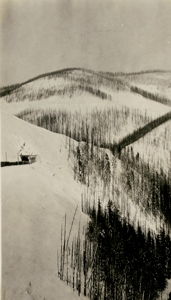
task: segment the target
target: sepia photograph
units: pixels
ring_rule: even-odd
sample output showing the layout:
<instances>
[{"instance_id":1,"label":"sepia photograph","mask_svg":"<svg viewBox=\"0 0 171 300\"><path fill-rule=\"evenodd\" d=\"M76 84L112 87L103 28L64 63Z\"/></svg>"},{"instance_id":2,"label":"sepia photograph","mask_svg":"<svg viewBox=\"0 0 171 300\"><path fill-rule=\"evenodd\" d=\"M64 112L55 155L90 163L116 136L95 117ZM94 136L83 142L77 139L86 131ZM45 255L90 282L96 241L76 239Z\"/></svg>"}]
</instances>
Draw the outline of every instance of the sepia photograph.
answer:
<instances>
[{"instance_id":1,"label":"sepia photograph","mask_svg":"<svg viewBox=\"0 0 171 300\"><path fill-rule=\"evenodd\" d=\"M171 300L171 0L0 0L0 135L1 171L0 195L1 201L1 274L0 299L6 300Z\"/></svg>"}]
</instances>

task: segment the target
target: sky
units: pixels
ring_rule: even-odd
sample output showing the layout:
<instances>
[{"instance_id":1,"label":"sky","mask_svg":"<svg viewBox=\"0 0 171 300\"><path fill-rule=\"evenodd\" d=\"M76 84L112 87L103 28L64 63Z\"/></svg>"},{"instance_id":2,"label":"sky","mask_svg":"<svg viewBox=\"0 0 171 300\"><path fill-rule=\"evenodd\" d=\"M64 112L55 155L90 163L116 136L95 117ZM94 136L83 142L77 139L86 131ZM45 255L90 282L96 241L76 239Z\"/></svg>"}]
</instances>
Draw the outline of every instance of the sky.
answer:
<instances>
[{"instance_id":1,"label":"sky","mask_svg":"<svg viewBox=\"0 0 171 300\"><path fill-rule=\"evenodd\" d=\"M0 78L0 87L4 86L19 83L41 74L65 68L74 67L83 67L96 70L115 72L134 72L142 70L160 69L171 70L171 0L50 0L0 0Z\"/></svg>"}]
</instances>

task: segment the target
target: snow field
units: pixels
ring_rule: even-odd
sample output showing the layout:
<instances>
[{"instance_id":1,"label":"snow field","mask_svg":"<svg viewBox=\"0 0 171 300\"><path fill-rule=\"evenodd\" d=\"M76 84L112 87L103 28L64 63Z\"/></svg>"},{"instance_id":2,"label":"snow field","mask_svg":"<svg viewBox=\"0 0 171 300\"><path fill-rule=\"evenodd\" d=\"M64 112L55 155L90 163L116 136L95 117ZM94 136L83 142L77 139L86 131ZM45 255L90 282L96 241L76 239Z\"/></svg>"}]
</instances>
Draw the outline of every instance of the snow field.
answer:
<instances>
[{"instance_id":1,"label":"snow field","mask_svg":"<svg viewBox=\"0 0 171 300\"><path fill-rule=\"evenodd\" d=\"M67 159L68 154L65 148L64 138L60 135L54 134L43 129L31 125L8 114L3 114L2 119L3 138L2 141L2 153L8 151L8 156L9 160L15 159L15 155L19 148L18 146L24 142L28 151L38 154L38 161L30 165L5 167L1 169L2 181L2 294L5 299L14 299L18 300L29 299L73 299L78 298L76 294L62 282L58 279L57 264L57 249L60 254L60 232L65 213L67 220L67 234L68 234L76 206L78 203L78 208L72 231L72 234L76 234L78 229L78 224L81 218L82 225L87 221L86 217L81 213L80 202L80 185L74 180L73 171Z\"/></svg>"}]
</instances>

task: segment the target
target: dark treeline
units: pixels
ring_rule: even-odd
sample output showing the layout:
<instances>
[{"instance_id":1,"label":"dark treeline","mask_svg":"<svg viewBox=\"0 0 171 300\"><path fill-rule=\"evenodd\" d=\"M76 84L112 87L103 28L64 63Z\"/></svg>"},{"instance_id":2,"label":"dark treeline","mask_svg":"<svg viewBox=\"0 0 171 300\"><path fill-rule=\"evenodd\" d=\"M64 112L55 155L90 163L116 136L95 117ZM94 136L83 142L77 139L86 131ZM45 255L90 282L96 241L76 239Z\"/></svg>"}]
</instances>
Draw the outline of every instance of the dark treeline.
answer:
<instances>
[{"instance_id":1,"label":"dark treeline","mask_svg":"<svg viewBox=\"0 0 171 300\"><path fill-rule=\"evenodd\" d=\"M12 85L4 87L3 86L0 90L0 97L2 97L9 94L13 91L21 87L26 84L42 78L53 75L60 75L66 72L72 72L70 71L75 70L77 69L69 68L68 69L64 69L57 71L55 71L39 75L28 80L19 84Z\"/></svg>"},{"instance_id":2,"label":"dark treeline","mask_svg":"<svg viewBox=\"0 0 171 300\"><path fill-rule=\"evenodd\" d=\"M134 86L130 86L130 90L135 93L137 93L144 97L155 101L161 103L165 105L171 106L171 101L164 96L163 96L149 92L139 88L139 87Z\"/></svg>"},{"instance_id":3,"label":"dark treeline","mask_svg":"<svg viewBox=\"0 0 171 300\"><path fill-rule=\"evenodd\" d=\"M142 127L139 128L133 132L134 133L129 134L124 138L117 144L118 150L119 151L120 151L127 146L135 142L145 135L150 132L157 127L171 119L171 112L169 112L159 117L154 120L153 120L147 124Z\"/></svg>"},{"instance_id":4,"label":"dark treeline","mask_svg":"<svg viewBox=\"0 0 171 300\"><path fill-rule=\"evenodd\" d=\"M144 163L138 152L134 157L133 149L128 147L121 152L120 158L122 163L123 171L122 180L125 189L130 196L137 204L141 204L147 212L151 212L155 216L160 216L165 218L165 223L171 225L171 178L163 172L162 168L160 166L160 170L156 171L154 167L152 167L148 164Z\"/></svg>"},{"instance_id":5,"label":"dark treeline","mask_svg":"<svg viewBox=\"0 0 171 300\"><path fill-rule=\"evenodd\" d=\"M99 89L97 90L90 86L86 86L82 85L84 86L79 85L79 89L83 90L89 93L102 99L105 99L112 100L112 99L111 95L105 93L99 90Z\"/></svg>"},{"instance_id":6,"label":"dark treeline","mask_svg":"<svg viewBox=\"0 0 171 300\"><path fill-rule=\"evenodd\" d=\"M149 74L153 73L151 74L155 73L153 74L158 73L170 73L171 71L156 69L158 70L148 70L136 72L129 73L121 72L115 72L117 73L111 72L103 72L101 73L106 73L113 76L125 76L140 75Z\"/></svg>"},{"instance_id":7,"label":"dark treeline","mask_svg":"<svg viewBox=\"0 0 171 300\"><path fill-rule=\"evenodd\" d=\"M80 76L82 73L85 78L82 83L82 86L85 85L86 77L89 76L90 80L89 84L96 83L99 81L106 86L115 87L117 86L117 91L125 89L124 84L121 79L110 79L112 78L106 75L102 75L100 72L96 72L88 69L80 68L67 68L69 69L64 69L57 71L55 71L40 75L26 81L19 84L9 86L1 88L0 93L0 97L2 97L14 93L14 97L17 92L16 96L19 99L16 101L23 101L25 98L30 96L31 100L33 100L33 95L24 95L23 91L25 90L23 89L22 90L20 94L20 88L23 88L24 88L26 84L30 83L39 79L46 78L50 79L51 78L55 78L62 77L74 80L74 78L75 77L71 75L75 73L73 72L79 72L79 77L78 75L75 79L78 82L80 82ZM47 92L43 89L40 92L41 95L45 94L45 98L47 98L47 96L52 96L50 95L58 94L57 91L55 93L53 89ZM42 96L39 96L38 99L42 99ZM87 89L88 93L89 88L89 86ZM60 90L60 94L62 94L61 92ZM93 90L93 94L95 94L94 92ZM89 92L92 93L92 91ZM20 96L22 95L23 97Z\"/></svg>"},{"instance_id":8,"label":"dark treeline","mask_svg":"<svg viewBox=\"0 0 171 300\"><path fill-rule=\"evenodd\" d=\"M76 70L80 70L80 68L67 68L59 70L46 73L39 75L28 80L22 83L22 84L26 84L39 79L46 77L55 75L60 76L61 74L73 72L71 71Z\"/></svg>"},{"instance_id":9,"label":"dark treeline","mask_svg":"<svg viewBox=\"0 0 171 300\"><path fill-rule=\"evenodd\" d=\"M65 280L74 290L78 290L78 294L82 293L87 296L92 300L118 300L122 299L127 300L155 300L167 286L167 279L171 278L171 241L168 235L163 230L157 235L150 233L150 231L143 233L139 225L136 229L125 220L121 216L118 210L110 200L107 206L103 209L99 199L98 206L89 207L88 214L90 216L84 239L80 233L80 227L78 231L78 237L73 239L71 248L66 247L67 242L65 228L61 237L61 265L59 273L61 279ZM71 266L71 271L68 270Z\"/></svg>"},{"instance_id":10,"label":"dark treeline","mask_svg":"<svg viewBox=\"0 0 171 300\"><path fill-rule=\"evenodd\" d=\"M0 97L2 97L8 95L13 91L21 87L23 85L21 84L14 84L16 85L12 85L0 88Z\"/></svg>"}]
</instances>

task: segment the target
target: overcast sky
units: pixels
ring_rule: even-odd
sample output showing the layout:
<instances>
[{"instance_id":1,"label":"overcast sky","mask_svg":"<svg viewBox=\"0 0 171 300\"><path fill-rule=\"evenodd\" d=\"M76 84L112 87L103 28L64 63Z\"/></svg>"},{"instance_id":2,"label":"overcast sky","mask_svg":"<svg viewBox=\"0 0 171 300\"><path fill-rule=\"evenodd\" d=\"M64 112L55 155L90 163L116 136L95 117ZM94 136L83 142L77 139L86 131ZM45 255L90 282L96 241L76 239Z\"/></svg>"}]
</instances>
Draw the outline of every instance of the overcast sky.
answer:
<instances>
[{"instance_id":1,"label":"overcast sky","mask_svg":"<svg viewBox=\"0 0 171 300\"><path fill-rule=\"evenodd\" d=\"M40 74L69 67L84 67L96 70L111 71L123 71L127 72L136 71L147 69L171 69L171 0L129 0L0 0L1 10L1 48L0 52L1 56L1 81L0 86L17 83L21 82Z\"/></svg>"}]
</instances>

